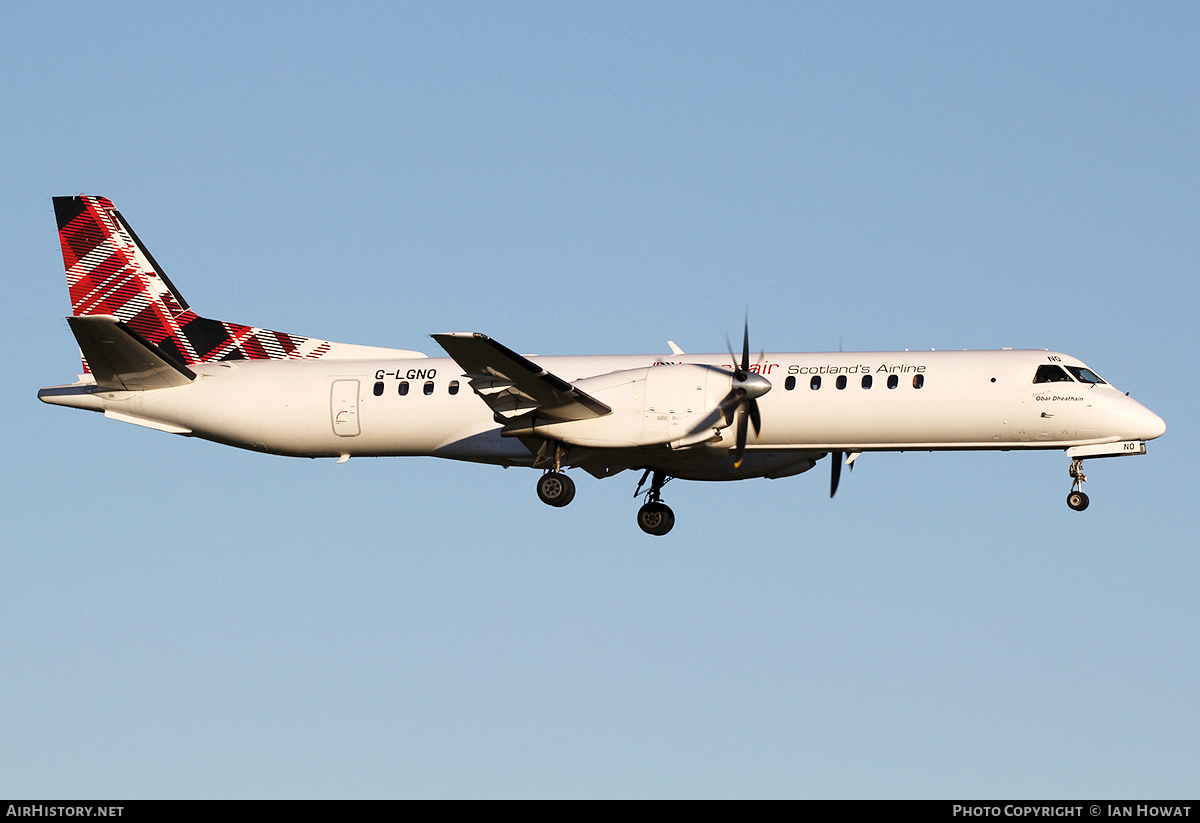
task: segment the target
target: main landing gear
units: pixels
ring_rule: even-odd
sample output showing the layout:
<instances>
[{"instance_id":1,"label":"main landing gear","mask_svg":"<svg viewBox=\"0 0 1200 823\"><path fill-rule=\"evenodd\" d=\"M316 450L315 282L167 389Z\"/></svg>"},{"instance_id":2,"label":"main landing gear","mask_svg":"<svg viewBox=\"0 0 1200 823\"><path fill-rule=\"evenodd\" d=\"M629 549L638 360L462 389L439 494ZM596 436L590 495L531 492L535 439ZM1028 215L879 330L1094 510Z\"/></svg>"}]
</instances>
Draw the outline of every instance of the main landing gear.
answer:
<instances>
[{"instance_id":1,"label":"main landing gear","mask_svg":"<svg viewBox=\"0 0 1200 823\"><path fill-rule=\"evenodd\" d=\"M572 479L565 474L558 471L551 471L542 475L537 484L537 492L540 499L548 505L556 507L564 507L572 501L575 495L575 485Z\"/></svg>"},{"instance_id":2,"label":"main landing gear","mask_svg":"<svg viewBox=\"0 0 1200 823\"><path fill-rule=\"evenodd\" d=\"M1076 511L1084 511L1090 503L1088 496L1082 491L1082 484L1088 479L1083 473L1082 459L1075 458L1072 462L1069 471L1072 481L1071 491L1067 498L1067 506Z\"/></svg>"},{"instance_id":3,"label":"main landing gear","mask_svg":"<svg viewBox=\"0 0 1200 823\"><path fill-rule=\"evenodd\" d=\"M548 470L539 479L537 485L537 493L542 502L554 507L566 507L575 497L575 485L572 479L561 471L568 450L560 443L552 441L544 441L535 459L534 466Z\"/></svg>"},{"instance_id":4,"label":"main landing gear","mask_svg":"<svg viewBox=\"0 0 1200 823\"><path fill-rule=\"evenodd\" d=\"M661 502L661 489L670 479L662 471L647 469L640 481L635 492L635 498L639 495L648 475L652 476L651 485L646 494L647 502L638 510L637 519L639 527L648 534L659 536L667 534L673 527L675 520L673 512L667 505Z\"/></svg>"}]
</instances>

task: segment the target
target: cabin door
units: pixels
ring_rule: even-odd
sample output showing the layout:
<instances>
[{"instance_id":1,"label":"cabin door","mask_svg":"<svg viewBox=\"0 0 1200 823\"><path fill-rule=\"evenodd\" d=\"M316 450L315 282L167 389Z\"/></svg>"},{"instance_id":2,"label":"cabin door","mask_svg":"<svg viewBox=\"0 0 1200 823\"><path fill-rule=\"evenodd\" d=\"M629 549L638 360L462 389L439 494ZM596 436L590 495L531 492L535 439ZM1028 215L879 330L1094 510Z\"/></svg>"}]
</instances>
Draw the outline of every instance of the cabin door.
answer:
<instances>
[{"instance_id":1,"label":"cabin door","mask_svg":"<svg viewBox=\"0 0 1200 823\"><path fill-rule=\"evenodd\" d=\"M345 437L356 436L360 433L358 417L359 387L359 380L337 380L332 383L331 394L331 414L333 431L336 435Z\"/></svg>"}]
</instances>

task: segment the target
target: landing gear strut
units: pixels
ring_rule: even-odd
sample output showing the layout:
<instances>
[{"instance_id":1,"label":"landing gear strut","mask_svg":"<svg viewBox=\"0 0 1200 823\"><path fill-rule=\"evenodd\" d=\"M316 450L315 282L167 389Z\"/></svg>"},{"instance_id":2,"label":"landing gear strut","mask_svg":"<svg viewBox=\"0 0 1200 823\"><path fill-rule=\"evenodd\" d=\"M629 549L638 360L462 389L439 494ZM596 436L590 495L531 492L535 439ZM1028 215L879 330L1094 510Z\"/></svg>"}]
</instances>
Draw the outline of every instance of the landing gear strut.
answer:
<instances>
[{"instance_id":1,"label":"landing gear strut","mask_svg":"<svg viewBox=\"0 0 1200 823\"><path fill-rule=\"evenodd\" d=\"M661 489L670 479L662 471L647 469L641 480L635 493L635 497L639 495L648 475L652 476L650 487L646 494L647 502L638 510L637 519L639 527L648 534L659 536L667 534L673 527L675 520L673 512L667 505L661 502Z\"/></svg>"},{"instance_id":2,"label":"landing gear strut","mask_svg":"<svg viewBox=\"0 0 1200 823\"><path fill-rule=\"evenodd\" d=\"M1088 479L1083 473L1082 459L1075 458L1072 462L1069 471L1072 481L1071 491L1067 498L1067 506L1076 511L1084 511L1090 503L1088 496L1082 491L1082 484Z\"/></svg>"}]
</instances>

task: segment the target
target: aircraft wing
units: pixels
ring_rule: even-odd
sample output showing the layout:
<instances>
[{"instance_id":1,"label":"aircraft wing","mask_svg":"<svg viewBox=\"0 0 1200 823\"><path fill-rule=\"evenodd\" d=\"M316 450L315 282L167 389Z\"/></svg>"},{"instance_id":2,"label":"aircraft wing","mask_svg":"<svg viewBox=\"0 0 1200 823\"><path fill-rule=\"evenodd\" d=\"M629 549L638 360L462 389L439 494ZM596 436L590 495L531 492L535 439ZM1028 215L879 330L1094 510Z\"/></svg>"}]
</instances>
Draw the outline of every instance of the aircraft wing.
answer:
<instances>
[{"instance_id":1,"label":"aircraft wing","mask_svg":"<svg viewBox=\"0 0 1200 823\"><path fill-rule=\"evenodd\" d=\"M611 408L534 363L483 334L475 333L445 333L431 335L463 370L472 388L493 411L498 421L510 419L535 410L539 416L560 420L576 420L600 417L611 413Z\"/></svg>"}]
</instances>

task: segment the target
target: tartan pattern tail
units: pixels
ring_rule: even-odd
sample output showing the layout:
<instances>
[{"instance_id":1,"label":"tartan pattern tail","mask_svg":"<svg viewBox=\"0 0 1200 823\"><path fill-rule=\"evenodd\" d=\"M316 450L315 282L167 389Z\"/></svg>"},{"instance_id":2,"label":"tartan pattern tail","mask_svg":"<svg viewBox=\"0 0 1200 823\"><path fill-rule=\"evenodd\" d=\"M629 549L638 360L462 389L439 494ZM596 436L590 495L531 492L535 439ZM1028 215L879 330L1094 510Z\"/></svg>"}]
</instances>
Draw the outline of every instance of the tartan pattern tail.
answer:
<instances>
[{"instance_id":1,"label":"tartan pattern tail","mask_svg":"<svg viewBox=\"0 0 1200 823\"><path fill-rule=\"evenodd\" d=\"M113 315L182 364L248 359L279 359L320 358L332 349L329 342L199 317L191 309L111 201L102 197L80 195L53 199L74 316Z\"/></svg>"}]
</instances>

